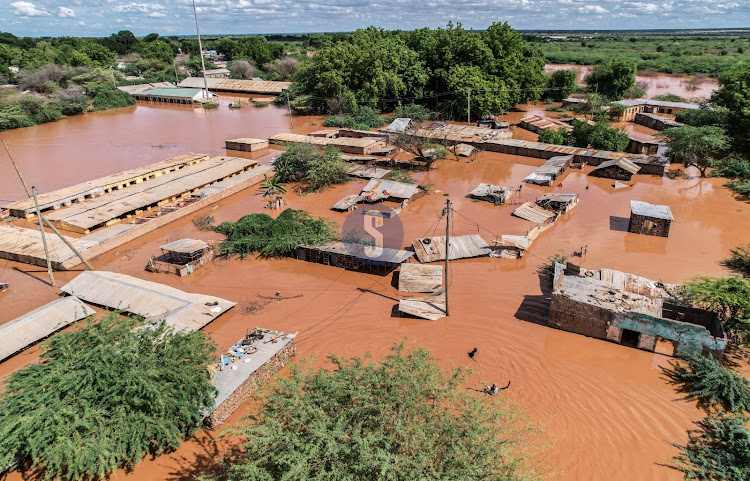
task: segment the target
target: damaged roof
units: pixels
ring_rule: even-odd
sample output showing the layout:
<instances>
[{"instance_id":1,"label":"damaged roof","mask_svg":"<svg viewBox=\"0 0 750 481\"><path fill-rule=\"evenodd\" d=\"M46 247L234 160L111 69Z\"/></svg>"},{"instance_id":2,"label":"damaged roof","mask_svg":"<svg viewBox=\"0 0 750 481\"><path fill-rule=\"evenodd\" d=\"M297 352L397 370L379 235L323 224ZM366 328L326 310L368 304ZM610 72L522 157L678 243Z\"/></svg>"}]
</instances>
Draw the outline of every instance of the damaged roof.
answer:
<instances>
[{"instance_id":1,"label":"damaged roof","mask_svg":"<svg viewBox=\"0 0 750 481\"><path fill-rule=\"evenodd\" d=\"M541 224L547 222L555 217L555 213L541 207L532 202L526 202L513 211L513 215L529 221Z\"/></svg>"},{"instance_id":2,"label":"damaged roof","mask_svg":"<svg viewBox=\"0 0 750 481\"><path fill-rule=\"evenodd\" d=\"M663 205L658 205L650 204L645 202L632 200L631 203L631 210L632 214L649 217L673 221L674 217L669 206Z\"/></svg>"},{"instance_id":3,"label":"damaged roof","mask_svg":"<svg viewBox=\"0 0 750 481\"><path fill-rule=\"evenodd\" d=\"M600 170L615 166L616 166L632 174L638 173L642 168L631 161L623 157L623 158L603 162L593 170Z\"/></svg>"},{"instance_id":4,"label":"damaged roof","mask_svg":"<svg viewBox=\"0 0 750 481\"><path fill-rule=\"evenodd\" d=\"M449 260L476 257L489 255L491 250L485 240L478 234L455 236L450 237L449 254ZM441 260L445 260L445 236L439 236L437 237L428 237L415 239L412 244L414 248L416 255L420 262L427 263Z\"/></svg>"}]
</instances>

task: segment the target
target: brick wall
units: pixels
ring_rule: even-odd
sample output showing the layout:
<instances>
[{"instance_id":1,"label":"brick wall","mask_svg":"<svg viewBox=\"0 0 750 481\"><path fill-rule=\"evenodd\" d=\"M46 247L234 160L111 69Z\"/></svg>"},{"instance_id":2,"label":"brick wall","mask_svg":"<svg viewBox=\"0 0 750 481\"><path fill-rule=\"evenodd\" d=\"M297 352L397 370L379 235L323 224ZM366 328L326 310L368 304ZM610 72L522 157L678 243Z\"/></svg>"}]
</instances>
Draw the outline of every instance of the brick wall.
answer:
<instances>
[{"instance_id":1,"label":"brick wall","mask_svg":"<svg viewBox=\"0 0 750 481\"><path fill-rule=\"evenodd\" d=\"M607 339L607 330L613 319L613 314L611 311L594 306L589 304L578 302L559 293L554 293L551 300L549 326L568 331L600 339Z\"/></svg>"},{"instance_id":2,"label":"brick wall","mask_svg":"<svg viewBox=\"0 0 750 481\"><path fill-rule=\"evenodd\" d=\"M634 214L631 213L628 232L655 236L668 237L671 224L671 220L653 218ZM652 222L652 227L647 226Z\"/></svg>"},{"instance_id":3,"label":"brick wall","mask_svg":"<svg viewBox=\"0 0 750 481\"><path fill-rule=\"evenodd\" d=\"M245 400L253 394L278 371L288 363L288 359L296 354L296 347L293 340L268 361L249 376L247 380L242 384L220 405L216 408L213 412L204 422L207 427L214 428L219 426L225 422L229 417Z\"/></svg>"}]
</instances>

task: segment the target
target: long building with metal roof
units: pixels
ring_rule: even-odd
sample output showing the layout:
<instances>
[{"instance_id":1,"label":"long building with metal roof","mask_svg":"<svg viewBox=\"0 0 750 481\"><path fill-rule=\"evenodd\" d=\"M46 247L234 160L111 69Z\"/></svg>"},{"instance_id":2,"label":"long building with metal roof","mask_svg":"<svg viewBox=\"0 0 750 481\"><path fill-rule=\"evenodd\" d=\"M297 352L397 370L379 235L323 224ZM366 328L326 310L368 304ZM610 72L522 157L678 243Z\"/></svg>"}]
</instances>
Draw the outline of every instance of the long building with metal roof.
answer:
<instances>
[{"instance_id":1,"label":"long building with metal roof","mask_svg":"<svg viewBox=\"0 0 750 481\"><path fill-rule=\"evenodd\" d=\"M207 83L209 90L220 92L230 92L256 94L273 94L278 95L291 86L291 82L246 80L242 79L212 78L188 77L177 85L181 88L203 88Z\"/></svg>"}]
</instances>

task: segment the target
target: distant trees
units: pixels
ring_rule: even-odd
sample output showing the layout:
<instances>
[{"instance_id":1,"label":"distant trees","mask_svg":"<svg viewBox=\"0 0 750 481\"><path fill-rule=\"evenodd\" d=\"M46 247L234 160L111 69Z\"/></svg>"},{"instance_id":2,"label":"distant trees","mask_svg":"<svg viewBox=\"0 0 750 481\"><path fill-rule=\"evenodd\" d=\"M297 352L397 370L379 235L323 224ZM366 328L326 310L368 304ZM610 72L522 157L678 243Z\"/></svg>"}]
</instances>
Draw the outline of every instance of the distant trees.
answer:
<instances>
[{"instance_id":1,"label":"distant trees","mask_svg":"<svg viewBox=\"0 0 750 481\"><path fill-rule=\"evenodd\" d=\"M698 168L702 177L706 176L707 169L713 164L715 154L730 148L730 140L721 128L713 126L696 127L690 126L685 126L666 129L655 135L665 140L669 154L678 157L685 166L694 166Z\"/></svg>"},{"instance_id":2,"label":"distant trees","mask_svg":"<svg viewBox=\"0 0 750 481\"><path fill-rule=\"evenodd\" d=\"M574 71L561 69L554 72L549 76L547 84L548 91L543 95L546 97L558 102L570 96L576 86L576 74Z\"/></svg>"},{"instance_id":3,"label":"distant trees","mask_svg":"<svg viewBox=\"0 0 750 481\"><path fill-rule=\"evenodd\" d=\"M229 69L231 73L232 78L249 79L255 76L255 68L246 60L236 60L231 62Z\"/></svg>"},{"instance_id":4,"label":"distant trees","mask_svg":"<svg viewBox=\"0 0 750 481\"><path fill-rule=\"evenodd\" d=\"M72 331L57 334L43 345L40 362L30 364L7 377L0 400L0 465L4 468L17 462L43 479L61 479L71 481L85 479L105 479L109 473L119 468L131 469L147 455L156 455L175 449L200 426L205 412L213 409L215 392L206 368L213 358L213 346L202 331L175 332L163 322L147 323L109 313L97 321L86 322Z\"/></svg>"},{"instance_id":5,"label":"distant trees","mask_svg":"<svg viewBox=\"0 0 750 481\"><path fill-rule=\"evenodd\" d=\"M616 59L594 66L592 71L586 78L586 82L590 90L597 89L599 94L602 94L612 100L621 100L625 95L635 84L636 65L632 60L624 59Z\"/></svg>"}]
</instances>

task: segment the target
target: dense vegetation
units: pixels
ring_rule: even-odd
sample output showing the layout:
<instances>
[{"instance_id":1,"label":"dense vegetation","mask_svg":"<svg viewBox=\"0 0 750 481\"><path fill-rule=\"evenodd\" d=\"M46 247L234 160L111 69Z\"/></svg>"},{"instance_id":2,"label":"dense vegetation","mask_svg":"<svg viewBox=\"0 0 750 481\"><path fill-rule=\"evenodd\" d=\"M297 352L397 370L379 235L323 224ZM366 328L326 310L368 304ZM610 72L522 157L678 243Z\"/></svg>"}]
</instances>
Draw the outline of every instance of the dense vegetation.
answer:
<instances>
[{"instance_id":1,"label":"dense vegetation","mask_svg":"<svg viewBox=\"0 0 750 481\"><path fill-rule=\"evenodd\" d=\"M36 471L44 479L101 479L118 468L130 469L144 457L174 450L200 426L204 412L213 408L215 389L210 382L207 367L212 358L213 347L203 332L175 332L163 322L145 324L109 313L96 322L88 322L72 331L58 334L45 343L39 364L33 363L11 374L0 397L0 466L5 467L18 461L24 469Z\"/></svg>"},{"instance_id":2,"label":"dense vegetation","mask_svg":"<svg viewBox=\"0 0 750 481\"><path fill-rule=\"evenodd\" d=\"M698 307L703 308L716 313L731 337L739 342L750 342L750 280L739 277L700 277L684 285L686 299Z\"/></svg>"},{"instance_id":3,"label":"dense vegetation","mask_svg":"<svg viewBox=\"0 0 750 481\"><path fill-rule=\"evenodd\" d=\"M603 95L611 100L620 100L627 96L630 97L638 97L641 95L635 94L628 95L635 84L636 64L629 60L616 58L594 66L593 70L586 78L586 82L590 89L593 87L598 94Z\"/></svg>"},{"instance_id":4,"label":"dense vegetation","mask_svg":"<svg viewBox=\"0 0 750 481\"><path fill-rule=\"evenodd\" d=\"M236 431L245 441L241 455L226 466L224 475L231 481L285 479L326 480L352 479L413 480L485 480L505 481L530 479L534 474L526 460L531 439L539 431L524 420L521 412L502 397L491 397L468 390L470 372L460 367L448 372L442 370L429 351L422 348L406 350L403 343L392 348L391 353L377 363L368 357L347 359L329 356L332 368L313 369L309 361L294 365L288 379L280 379L261 396L259 412L248 417Z\"/></svg>"},{"instance_id":5,"label":"dense vegetation","mask_svg":"<svg viewBox=\"0 0 750 481\"><path fill-rule=\"evenodd\" d=\"M500 112L524 101L539 99L546 82L543 72L544 60L539 49L528 43L508 25L495 23L483 32L469 31L451 24L445 29L423 29L407 32L390 32L370 27L333 39L318 50L315 56L301 65L295 76L295 106L325 111L330 110L329 101L340 102L351 94L358 105L383 109L397 103L397 99L407 97L430 97L438 109L465 118L469 93L471 88L472 115L476 117Z\"/></svg>"},{"instance_id":6,"label":"dense vegetation","mask_svg":"<svg viewBox=\"0 0 750 481\"><path fill-rule=\"evenodd\" d=\"M698 168L702 177L706 176L707 169L714 164L716 155L728 149L730 145L730 139L725 134L722 128L715 126L704 126L700 127L688 126L669 128L654 135L664 140L668 151L668 155L674 156L686 166L693 166Z\"/></svg>"},{"instance_id":7,"label":"dense vegetation","mask_svg":"<svg viewBox=\"0 0 750 481\"><path fill-rule=\"evenodd\" d=\"M275 173L274 178L280 183L301 182L305 185L308 192L318 191L330 185L342 183L348 181L347 174L348 168L341 157L341 153L330 145L324 150L320 150L308 144L300 144L296 143L288 146L284 152L273 161Z\"/></svg>"},{"instance_id":8,"label":"dense vegetation","mask_svg":"<svg viewBox=\"0 0 750 481\"><path fill-rule=\"evenodd\" d=\"M626 59L637 64L639 69L668 73L701 74L717 76L738 62L748 58L748 38L735 36L712 37L697 35L651 35L640 32L636 35L627 33L620 34L610 33L601 35L586 33L585 37L577 35L569 35L566 40L551 41L543 36L526 37L537 42L549 63L589 65L598 65L613 58Z\"/></svg>"},{"instance_id":9,"label":"dense vegetation","mask_svg":"<svg viewBox=\"0 0 750 481\"><path fill-rule=\"evenodd\" d=\"M731 256L721 262L723 265L737 272L746 278L750 278L750 243L746 247L740 246L735 249L731 250Z\"/></svg>"},{"instance_id":10,"label":"dense vegetation","mask_svg":"<svg viewBox=\"0 0 750 481\"><path fill-rule=\"evenodd\" d=\"M265 213L256 213L243 216L236 222L223 222L213 230L228 237L219 244L218 250L223 254L230 255L238 255L243 258L248 255L255 253L262 257L278 257L288 255L296 250L300 244L313 245L319 245L336 239L336 224L324 218L315 218L303 210L285 209L275 220Z\"/></svg>"},{"instance_id":11,"label":"dense vegetation","mask_svg":"<svg viewBox=\"0 0 750 481\"><path fill-rule=\"evenodd\" d=\"M750 381L721 365L721 363L712 357L697 355L688 359L687 365L675 364L670 375L671 379L682 385L682 390L690 397L697 398L708 406L719 404L731 412L750 411Z\"/></svg>"},{"instance_id":12,"label":"dense vegetation","mask_svg":"<svg viewBox=\"0 0 750 481\"><path fill-rule=\"evenodd\" d=\"M584 120L575 119L572 123L573 127L573 131L568 131L562 127L556 130L548 129L544 129L540 132L538 141L558 145L568 145L585 148L590 146L596 149L615 151L623 151L627 148L629 141L628 135L622 131L610 126L604 118L600 118L593 126Z\"/></svg>"}]
</instances>

